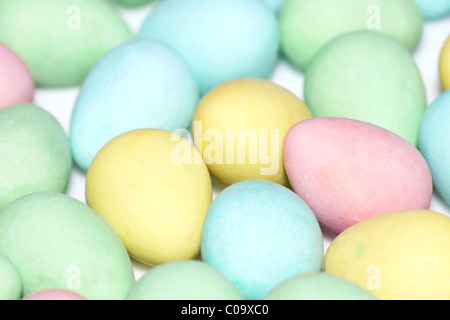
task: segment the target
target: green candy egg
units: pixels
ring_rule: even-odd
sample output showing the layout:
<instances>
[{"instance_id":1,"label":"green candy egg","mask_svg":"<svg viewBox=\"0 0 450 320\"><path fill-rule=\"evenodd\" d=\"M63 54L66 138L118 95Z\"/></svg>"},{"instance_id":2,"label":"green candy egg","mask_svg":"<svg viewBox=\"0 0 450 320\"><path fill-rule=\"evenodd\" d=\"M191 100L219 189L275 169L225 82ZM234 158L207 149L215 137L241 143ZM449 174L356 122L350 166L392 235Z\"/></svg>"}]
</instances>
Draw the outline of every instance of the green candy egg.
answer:
<instances>
[{"instance_id":1,"label":"green candy egg","mask_svg":"<svg viewBox=\"0 0 450 320\"><path fill-rule=\"evenodd\" d=\"M412 51L417 47L422 37L423 19L420 10L412 0L292 0L286 0L281 10L279 19L282 50L289 61L302 70L306 70L309 64L313 58L325 44L338 36L349 32L367 30L372 30L393 36Z\"/></svg>"},{"instance_id":2,"label":"green candy egg","mask_svg":"<svg viewBox=\"0 0 450 320\"><path fill-rule=\"evenodd\" d=\"M11 106L0 110L0 211L15 199L27 194L39 191L65 192L70 178L72 166L72 159L68 137L59 122L47 111L33 104L25 103Z\"/></svg>"},{"instance_id":3,"label":"green candy egg","mask_svg":"<svg viewBox=\"0 0 450 320\"><path fill-rule=\"evenodd\" d=\"M337 38L330 42L319 52L311 63L305 76L305 84L304 89L305 101L314 117L330 117L347 118L367 122L384 128L402 137L415 146L417 145L421 117L427 106L425 87L419 70L412 56L406 47L395 39L387 35L372 31L359 31L346 34Z\"/></svg>"},{"instance_id":4,"label":"green candy egg","mask_svg":"<svg viewBox=\"0 0 450 320\"><path fill-rule=\"evenodd\" d=\"M345 279L328 273L320 272L316 273L299 274L286 280L273 289L265 298L265 300L378 300L371 293L357 285Z\"/></svg>"},{"instance_id":5,"label":"green candy egg","mask_svg":"<svg viewBox=\"0 0 450 320\"><path fill-rule=\"evenodd\" d=\"M108 51L132 38L132 33L114 6L108 1L102 0L0 0L0 42L12 49L22 58L29 68L37 85L43 87L54 87L79 85L93 65Z\"/></svg>"},{"instance_id":6,"label":"green candy egg","mask_svg":"<svg viewBox=\"0 0 450 320\"><path fill-rule=\"evenodd\" d=\"M135 283L128 293L127 300L243 300L244 298L235 286L230 282L218 271L204 262L196 260L180 260L159 265L149 271Z\"/></svg>"},{"instance_id":7,"label":"green candy egg","mask_svg":"<svg viewBox=\"0 0 450 320\"><path fill-rule=\"evenodd\" d=\"M74 199L62 194L50 192L38 192L19 198L0 213L0 253L8 257L18 269L23 281L23 295L27 296L33 293L50 289L70 290L90 300L117 300L124 299L128 291L134 282L134 276L131 261L123 244L107 222L86 205Z\"/></svg>"},{"instance_id":8,"label":"green candy egg","mask_svg":"<svg viewBox=\"0 0 450 320\"><path fill-rule=\"evenodd\" d=\"M2 255L0 255L0 301L7 300L19 300L22 296L22 281L19 272L13 263L9 259Z\"/></svg>"}]
</instances>

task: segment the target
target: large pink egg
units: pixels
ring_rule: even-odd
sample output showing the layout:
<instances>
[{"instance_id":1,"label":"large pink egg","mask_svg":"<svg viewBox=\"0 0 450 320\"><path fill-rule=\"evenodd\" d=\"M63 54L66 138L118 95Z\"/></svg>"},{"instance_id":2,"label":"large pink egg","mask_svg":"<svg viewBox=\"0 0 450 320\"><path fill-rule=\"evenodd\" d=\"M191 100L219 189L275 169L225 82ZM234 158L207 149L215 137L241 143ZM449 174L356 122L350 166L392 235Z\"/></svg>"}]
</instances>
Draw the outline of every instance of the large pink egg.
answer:
<instances>
[{"instance_id":1,"label":"large pink egg","mask_svg":"<svg viewBox=\"0 0 450 320\"><path fill-rule=\"evenodd\" d=\"M332 234L337 235L352 225L374 216L395 211L414 209L429 209L433 190L430 170L425 160L419 151L407 141L395 134L380 127L359 121L340 118L314 118L298 123L289 130L284 141L284 158L287 174L293 189L311 208L322 226Z\"/></svg>"},{"instance_id":2,"label":"large pink egg","mask_svg":"<svg viewBox=\"0 0 450 320\"><path fill-rule=\"evenodd\" d=\"M31 74L24 62L11 50L0 43L0 108L14 104L33 101L34 91L35 88L33 79Z\"/></svg>"},{"instance_id":3,"label":"large pink egg","mask_svg":"<svg viewBox=\"0 0 450 320\"><path fill-rule=\"evenodd\" d=\"M22 299L23 300L88 300L83 297L73 292L65 290L44 290L27 296Z\"/></svg>"}]
</instances>

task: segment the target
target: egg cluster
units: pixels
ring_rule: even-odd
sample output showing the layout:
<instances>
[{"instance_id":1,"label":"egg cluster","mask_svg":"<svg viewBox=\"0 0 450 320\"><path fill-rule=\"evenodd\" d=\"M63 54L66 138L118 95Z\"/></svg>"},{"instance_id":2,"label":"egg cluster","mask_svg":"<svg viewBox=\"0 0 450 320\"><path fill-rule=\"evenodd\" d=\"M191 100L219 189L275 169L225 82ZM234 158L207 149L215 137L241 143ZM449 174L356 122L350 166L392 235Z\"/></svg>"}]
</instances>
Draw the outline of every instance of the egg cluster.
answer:
<instances>
[{"instance_id":1,"label":"egg cluster","mask_svg":"<svg viewBox=\"0 0 450 320\"><path fill-rule=\"evenodd\" d=\"M434 190L450 207L450 90L450 39L442 44L438 67L443 93L428 106L424 80L412 54L422 41L425 22L450 17L450 1L446 0L114 0L0 0L0 300L387 300L450 299L450 216L430 210ZM67 131L45 107L34 102L35 90L55 90L70 86L79 87ZM294 71L304 75L304 99L271 80L279 61L287 61ZM146 6L151 10L135 35L123 18L119 8ZM85 202L67 195L67 189L74 169L84 175ZM146 270L137 278L136 265ZM333 241L326 247L325 233Z\"/></svg>"}]
</instances>

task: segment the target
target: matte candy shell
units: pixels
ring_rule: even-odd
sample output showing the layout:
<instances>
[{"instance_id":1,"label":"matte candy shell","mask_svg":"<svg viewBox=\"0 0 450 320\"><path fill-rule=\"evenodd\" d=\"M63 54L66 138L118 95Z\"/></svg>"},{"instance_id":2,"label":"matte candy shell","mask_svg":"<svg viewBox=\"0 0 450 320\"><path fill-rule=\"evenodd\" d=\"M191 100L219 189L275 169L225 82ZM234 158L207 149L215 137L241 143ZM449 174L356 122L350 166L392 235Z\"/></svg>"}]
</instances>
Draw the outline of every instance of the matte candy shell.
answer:
<instances>
[{"instance_id":1,"label":"matte candy shell","mask_svg":"<svg viewBox=\"0 0 450 320\"><path fill-rule=\"evenodd\" d=\"M106 53L118 45L132 38L132 34L114 6L108 1L76 0L1 0L0 5L0 42L6 45L16 52L25 62L29 68L37 85L47 87L79 85L93 65Z\"/></svg>"},{"instance_id":2,"label":"matte candy shell","mask_svg":"<svg viewBox=\"0 0 450 320\"><path fill-rule=\"evenodd\" d=\"M280 284L265 297L265 300L378 300L369 291L343 278L327 273L321 272L319 273L312 273L300 274L286 280Z\"/></svg>"},{"instance_id":3,"label":"matte candy shell","mask_svg":"<svg viewBox=\"0 0 450 320\"><path fill-rule=\"evenodd\" d=\"M352 225L376 215L394 211L410 209L428 209L432 198L432 184L431 173L425 160L418 150L402 138L382 128L366 123L354 120L338 118L315 118L301 122L290 129L286 136L284 144L284 157L287 174L294 190L312 209L323 227L334 234L338 234Z\"/></svg>"},{"instance_id":4,"label":"matte candy shell","mask_svg":"<svg viewBox=\"0 0 450 320\"><path fill-rule=\"evenodd\" d=\"M450 161L450 124L448 120L450 117L450 89L440 95L426 110L422 119L419 135L419 148L426 160L430 168L432 175L435 188L446 203L450 205L450 169L449 165Z\"/></svg>"},{"instance_id":5,"label":"matte candy shell","mask_svg":"<svg viewBox=\"0 0 450 320\"><path fill-rule=\"evenodd\" d=\"M384 128L397 134L416 146L421 117L427 105L424 83L416 64L407 48L393 38L383 34L371 31L349 33L336 39L327 44L314 59L307 71L305 78L305 100L314 117L335 117L348 118L368 122Z\"/></svg>"},{"instance_id":6,"label":"matte candy shell","mask_svg":"<svg viewBox=\"0 0 450 320\"><path fill-rule=\"evenodd\" d=\"M200 93L204 94L221 83L232 79L244 77L252 77L269 78L278 60L278 30L276 18L268 6L259 1L251 0L166 0L159 3L146 19L139 33L139 37L159 40L174 48L184 59L190 67L199 85Z\"/></svg>"},{"instance_id":7,"label":"matte candy shell","mask_svg":"<svg viewBox=\"0 0 450 320\"><path fill-rule=\"evenodd\" d=\"M421 13L415 4L410 0L286 0L279 15L282 49L288 60L300 69L305 71L316 54L330 41L344 34L355 31L371 30L392 36L402 43L411 51L417 47L421 39L423 24Z\"/></svg>"},{"instance_id":8,"label":"matte candy shell","mask_svg":"<svg viewBox=\"0 0 450 320\"><path fill-rule=\"evenodd\" d=\"M97 153L108 141L121 134L135 129L148 128L156 128L171 131L181 128L189 128L193 115L199 99L198 87L189 68L177 53L170 48L160 42L145 40L134 40L112 50L95 65L84 82L75 105L71 120L70 136L71 148L76 162L81 169L87 171L93 159Z\"/></svg>"},{"instance_id":9,"label":"matte candy shell","mask_svg":"<svg viewBox=\"0 0 450 320\"><path fill-rule=\"evenodd\" d=\"M150 3L154 1L155 0L115 0L118 4L127 7L137 7L145 5Z\"/></svg>"},{"instance_id":10,"label":"matte candy shell","mask_svg":"<svg viewBox=\"0 0 450 320\"><path fill-rule=\"evenodd\" d=\"M85 298L73 292L66 290L46 290L38 292L37 292L28 296L23 298L22 300L29 301L57 301L55 300L64 301L79 301L86 300Z\"/></svg>"},{"instance_id":11,"label":"matte candy shell","mask_svg":"<svg viewBox=\"0 0 450 320\"><path fill-rule=\"evenodd\" d=\"M218 271L204 262L192 260L165 263L152 269L136 282L130 290L126 300L243 300L244 298L235 286L230 282Z\"/></svg>"},{"instance_id":12,"label":"matte candy shell","mask_svg":"<svg viewBox=\"0 0 450 320\"><path fill-rule=\"evenodd\" d=\"M72 163L69 141L63 128L53 116L43 109L33 104L25 103L11 106L0 110L0 212L8 204L19 197L33 192L44 191L65 192L70 178Z\"/></svg>"},{"instance_id":13,"label":"matte candy shell","mask_svg":"<svg viewBox=\"0 0 450 320\"><path fill-rule=\"evenodd\" d=\"M106 144L96 156L87 174L86 183L86 197L88 205L106 219L121 238L132 257L148 265L155 265L176 260L194 259L200 251L200 240L202 224L212 199L212 185L208 170L200 155L188 141L171 132L155 129L143 129L128 132L115 138Z\"/></svg>"},{"instance_id":14,"label":"matte candy shell","mask_svg":"<svg viewBox=\"0 0 450 320\"><path fill-rule=\"evenodd\" d=\"M209 210L202 231L202 260L217 269L229 279L240 291L246 299L262 299L275 287L283 281L299 273L308 272L317 272L321 270L323 255L323 239L319 225L313 213L303 200L290 190L276 183L260 180L250 180L234 184L222 191L214 201Z\"/></svg>"},{"instance_id":15,"label":"matte candy shell","mask_svg":"<svg viewBox=\"0 0 450 320\"><path fill-rule=\"evenodd\" d=\"M19 300L22 295L22 282L21 277L18 270L14 264L6 257L0 254L0 301L9 300Z\"/></svg>"},{"instance_id":16,"label":"matte candy shell","mask_svg":"<svg viewBox=\"0 0 450 320\"><path fill-rule=\"evenodd\" d=\"M434 20L442 18L450 15L450 1L446 0L415 0L415 1L423 15L424 19L429 20Z\"/></svg>"},{"instance_id":17,"label":"matte candy shell","mask_svg":"<svg viewBox=\"0 0 450 320\"><path fill-rule=\"evenodd\" d=\"M450 89L450 37L449 37L443 47L441 52L440 59L439 69L440 73L440 77L443 90L445 91Z\"/></svg>"},{"instance_id":18,"label":"matte candy shell","mask_svg":"<svg viewBox=\"0 0 450 320\"><path fill-rule=\"evenodd\" d=\"M450 252L447 247L450 242L450 218L439 213L425 210L412 210L384 214L359 223L353 226L334 239L325 255L325 271L345 278L367 289L380 299L387 300L450 300Z\"/></svg>"},{"instance_id":19,"label":"matte candy shell","mask_svg":"<svg viewBox=\"0 0 450 320\"><path fill-rule=\"evenodd\" d=\"M198 150L202 150L203 157L213 177L221 184L227 186L237 182L253 179L264 179L288 186L289 182L285 173L282 155L282 146L285 135L289 128L302 120L311 118L311 114L306 106L299 98L289 91L267 80L254 78L244 78L229 81L218 86L202 98L195 112L192 125L195 145Z\"/></svg>"},{"instance_id":20,"label":"matte candy shell","mask_svg":"<svg viewBox=\"0 0 450 320\"><path fill-rule=\"evenodd\" d=\"M0 43L0 108L14 104L33 101L34 91L34 82L29 70L22 60L11 50Z\"/></svg>"},{"instance_id":21,"label":"matte candy shell","mask_svg":"<svg viewBox=\"0 0 450 320\"><path fill-rule=\"evenodd\" d=\"M103 299L108 300L124 299L134 280L134 275L130 259L123 244L105 220L84 204L63 194L48 192L38 192L20 198L12 203L0 213L0 254L6 255L17 267L22 277L24 288L24 296L40 291L51 289L71 290L91 300Z\"/></svg>"}]
</instances>

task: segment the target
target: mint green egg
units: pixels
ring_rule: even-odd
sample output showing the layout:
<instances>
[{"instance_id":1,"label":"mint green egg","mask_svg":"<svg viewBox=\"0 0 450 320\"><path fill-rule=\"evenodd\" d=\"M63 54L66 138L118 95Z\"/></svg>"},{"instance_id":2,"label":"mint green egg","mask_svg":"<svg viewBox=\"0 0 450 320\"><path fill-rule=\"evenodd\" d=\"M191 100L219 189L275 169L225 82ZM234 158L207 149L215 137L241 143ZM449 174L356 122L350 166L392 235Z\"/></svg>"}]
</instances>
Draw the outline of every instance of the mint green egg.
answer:
<instances>
[{"instance_id":1,"label":"mint green egg","mask_svg":"<svg viewBox=\"0 0 450 320\"><path fill-rule=\"evenodd\" d=\"M282 50L289 61L301 70L305 71L313 58L326 43L339 36L349 32L357 31L372 30L390 35L400 41L411 51L415 50L421 40L423 27L423 19L419 9L413 0L290 0L286 0L281 10L279 20Z\"/></svg>"},{"instance_id":2,"label":"mint green egg","mask_svg":"<svg viewBox=\"0 0 450 320\"><path fill-rule=\"evenodd\" d=\"M71 175L72 161L69 140L64 130L58 121L47 111L33 104L25 103L11 106L0 110L0 211L6 207L12 201L26 194L41 191L65 192Z\"/></svg>"},{"instance_id":3,"label":"mint green egg","mask_svg":"<svg viewBox=\"0 0 450 320\"><path fill-rule=\"evenodd\" d=\"M399 135L417 147L418 135L421 118L427 106L425 87L419 70L409 50L401 42L390 36L375 31L358 31L343 35L331 41L315 56L306 73L304 88L305 101L314 117L332 117L347 118L367 122L381 127Z\"/></svg>"},{"instance_id":4,"label":"mint green egg","mask_svg":"<svg viewBox=\"0 0 450 320\"><path fill-rule=\"evenodd\" d=\"M21 277L18 270L15 266L6 256L0 255L0 301L7 300L19 300L22 296L22 282Z\"/></svg>"},{"instance_id":5,"label":"mint green egg","mask_svg":"<svg viewBox=\"0 0 450 320\"><path fill-rule=\"evenodd\" d=\"M107 222L89 207L75 199L62 194L50 192L38 192L19 198L0 213L0 254L7 256L19 271L23 282L23 295L27 296L36 292L52 289L59 289L72 291L90 300L123 300L134 281L134 276L131 261L123 244Z\"/></svg>"},{"instance_id":6,"label":"mint green egg","mask_svg":"<svg viewBox=\"0 0 450 320\"><path fill-rule=\"evenodd\" d=\"M286 280L273 289L265 298L265 300L378 300L370 292L359 286L343 278L323 272L316 273L299 274Z\"/></svg>"},{"instance_id":7,"label":"mint green egg","mask_svg":"<svg viewBox=\"0 0 450 320\"><path fill-rule=\"evenodd\" d=\"M140 279L135 284L128 293L127 300L243 300L244 298L235 286L229 281L218 271L204 262L196 260L183 260L165 263L150 270Z\"/></svg>"},{"instance_id":8,"label":"mint green egg","mask_svg":"<svg viewBox=\"0 0 450 320\"><path fill-rule=\"evenodd\" d=\"M105 0L0 0L0 42L12 49L24 60L30 70L37 85L43 87L58 87L79 85L93 65L108 51L132 38L132 34L129 28L113 4Z\"/></svg>"}]
</instances>

